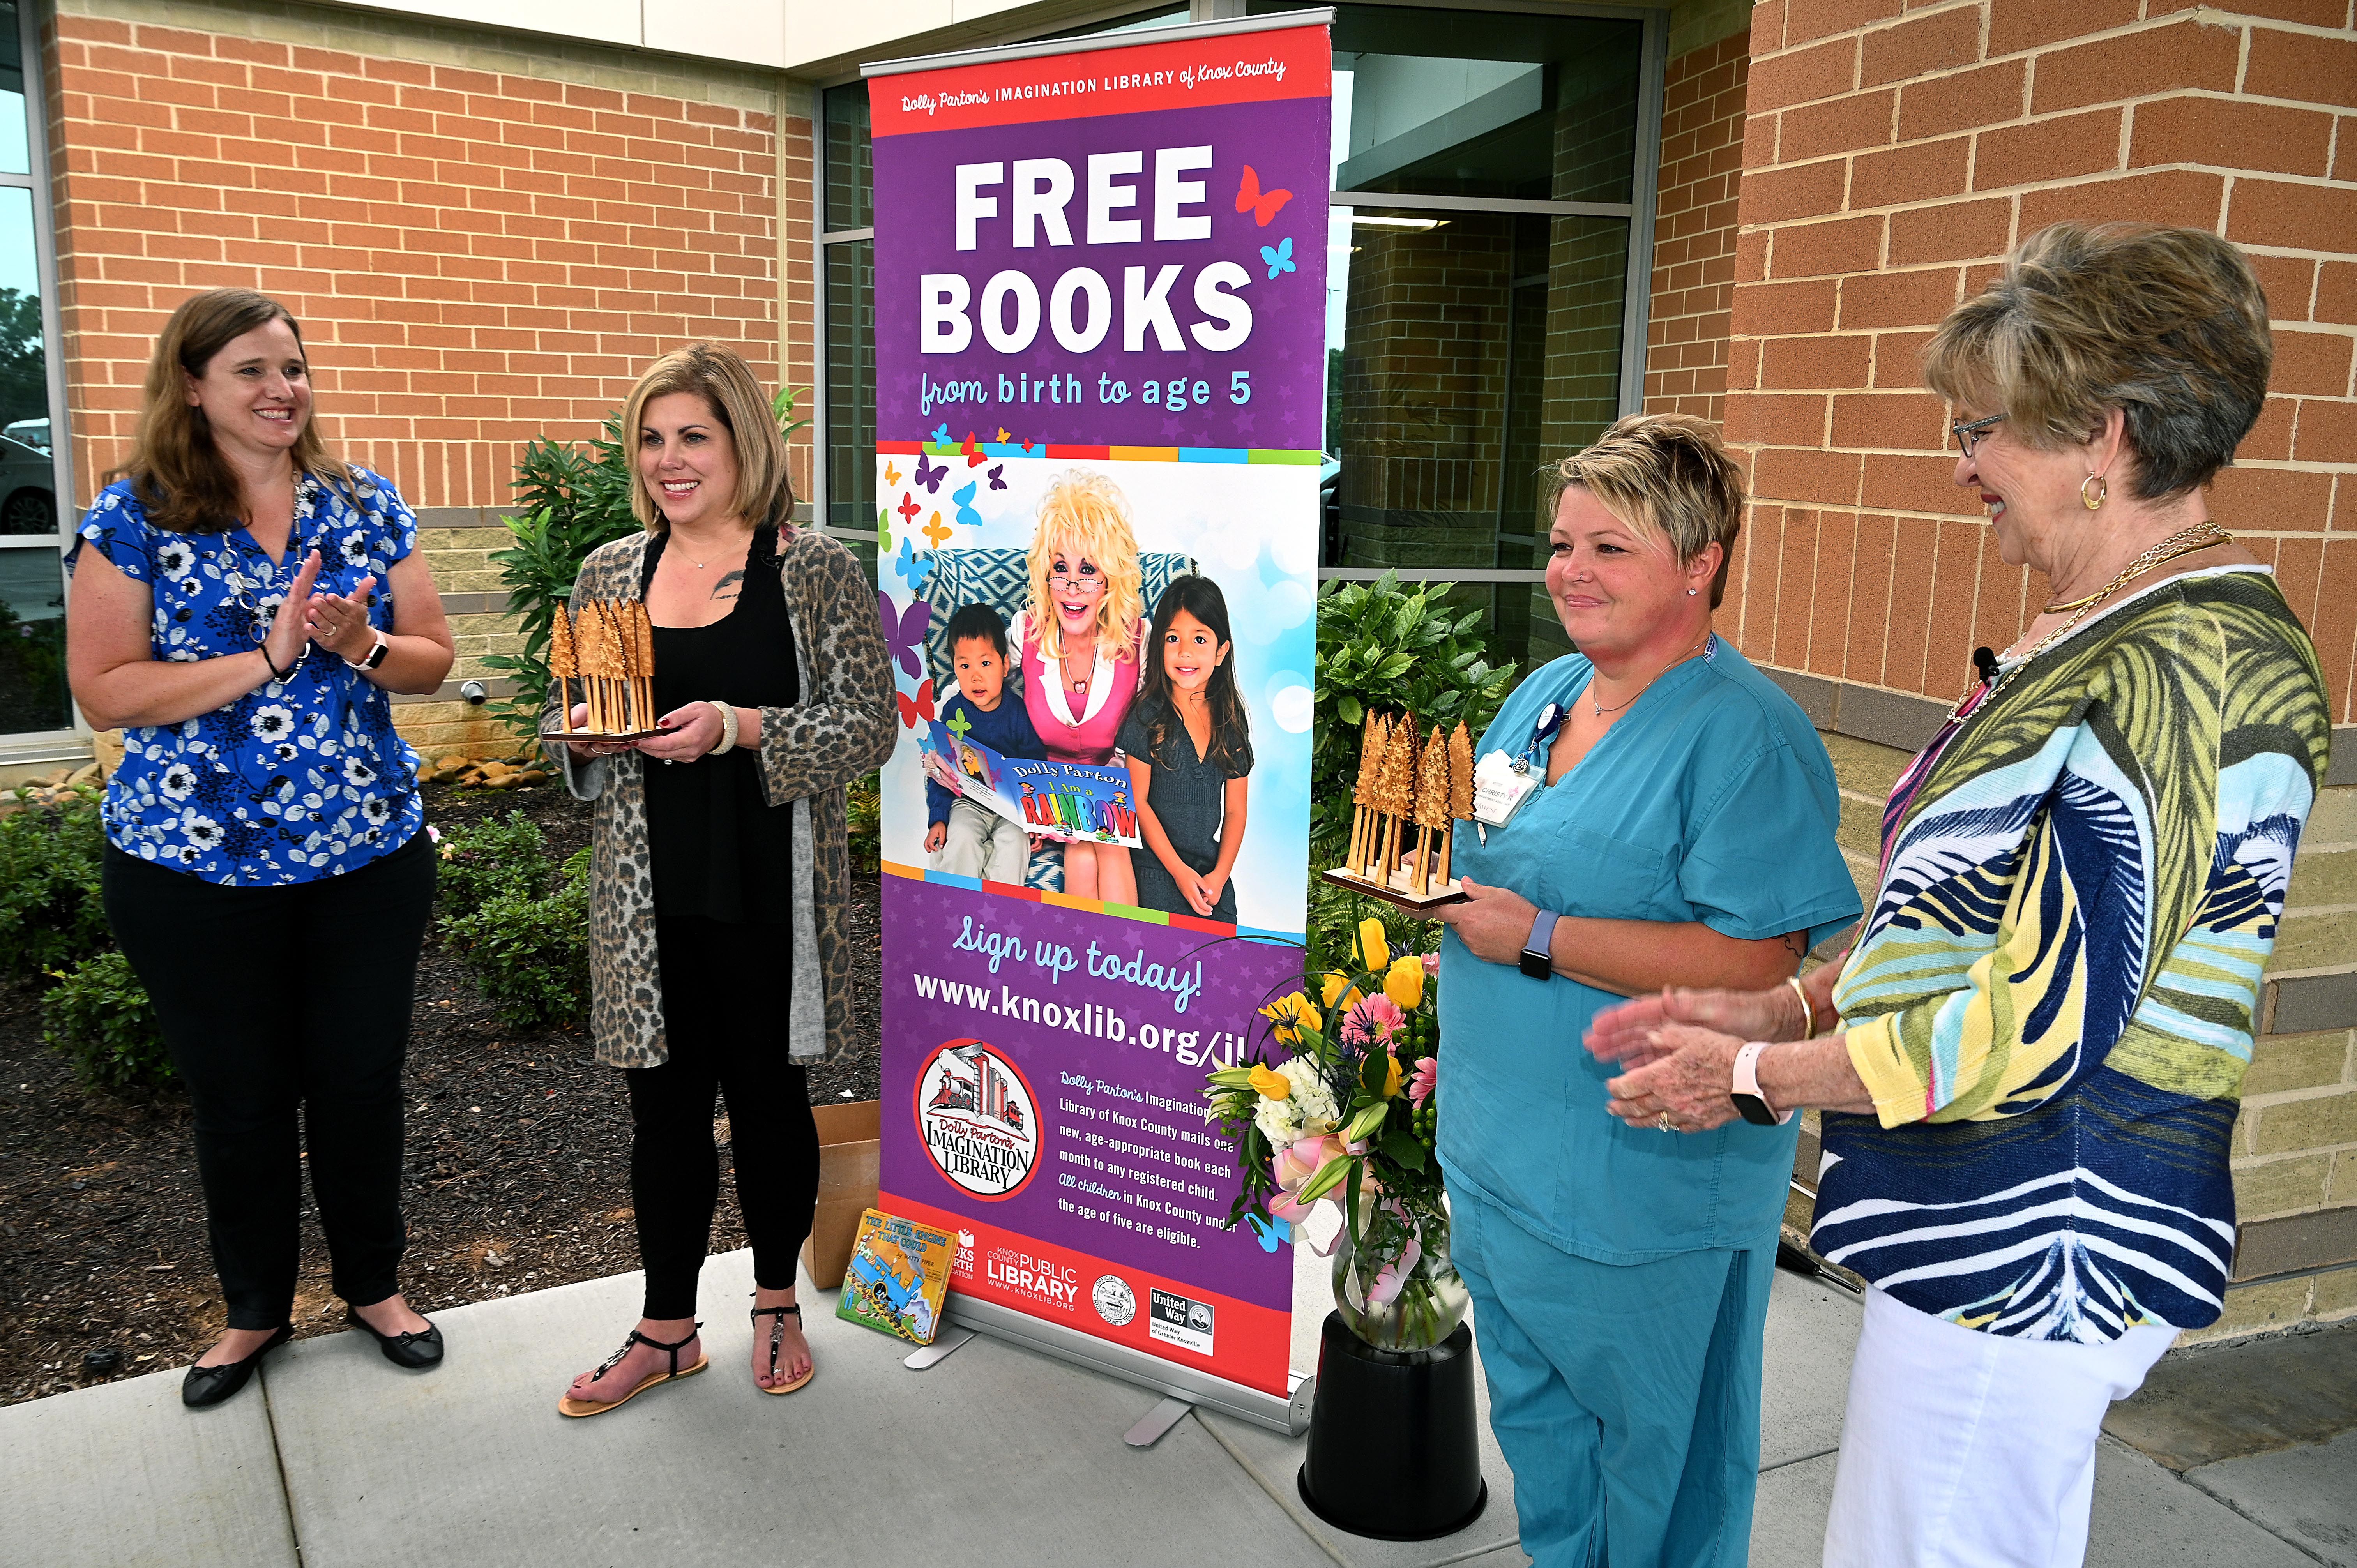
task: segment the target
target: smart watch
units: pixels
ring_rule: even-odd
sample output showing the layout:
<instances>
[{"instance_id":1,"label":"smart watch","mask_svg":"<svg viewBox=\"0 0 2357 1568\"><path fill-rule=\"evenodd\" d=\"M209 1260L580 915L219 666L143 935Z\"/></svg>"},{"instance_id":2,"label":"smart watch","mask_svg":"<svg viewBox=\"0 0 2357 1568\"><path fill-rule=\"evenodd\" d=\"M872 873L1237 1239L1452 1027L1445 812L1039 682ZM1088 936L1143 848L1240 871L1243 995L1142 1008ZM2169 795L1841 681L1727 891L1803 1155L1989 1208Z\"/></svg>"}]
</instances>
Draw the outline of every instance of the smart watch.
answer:
<instances>
[{"instance_id":1,"label":"smart watch","mask_svg":"<svg viewBox=\"0 0 2357 1568\"><path fill-rule=\"evenodd\" d=\"M1769 1047L1769 1042L1755 1041L1745 1044L1739 1050L1734 1061L1730 1099L1747 1123L1765 1126L1781 1125L1790 1122L1795 1112L1788 1111L1780 1115L1770 1108L1758 1083L1756 1070L1758 1058Z\"/></svg>"},{"instance_id":2,"label":"smart watch","mask_svg":"<svg viewBox=\"0 0 2357 1568\"><path fill-rule=\"evenodd\" d=\"M1552 933L1558 918L1555 912L1541 908L1537 913L1525 944L1518 958L1521 973L1534 980L1546 981L1554 978L1551 947Z\"/></svg>"},{"instance_id":3,"label":"smart watch","mask_svg":"<svg viewBox=\"0 0 2357 1568\"><path fill-rule=\"evenodd\" d=\"M374 671L383 663L389 652L389 642L380 631L375 634L375 641L371 651L354 663L354 668L365 671Z\"/></svg>"}]
</instances>

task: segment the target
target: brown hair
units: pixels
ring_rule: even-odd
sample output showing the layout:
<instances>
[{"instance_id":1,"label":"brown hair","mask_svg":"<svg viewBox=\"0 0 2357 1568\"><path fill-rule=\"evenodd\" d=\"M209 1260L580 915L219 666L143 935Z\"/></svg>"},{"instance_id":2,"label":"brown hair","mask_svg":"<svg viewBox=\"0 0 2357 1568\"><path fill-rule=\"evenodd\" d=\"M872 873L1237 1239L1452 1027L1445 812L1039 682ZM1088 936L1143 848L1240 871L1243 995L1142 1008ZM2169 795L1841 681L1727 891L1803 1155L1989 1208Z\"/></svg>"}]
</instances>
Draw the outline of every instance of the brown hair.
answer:
<instances>
[{"instance_id":1,"label":"brown hair","mask_svg":"<svg viewBox=\"0 0 2357 1568\"><path fill-rule=\"evenodd\" d=\"M214 444L206 413L187 400L185 378L201 378L208 365L230 342L274 320L285 320L302 347L301 326L283 305L255 291L223 288L195 294L176 308L157 339L145 381L141 418L135 452L125 470L148 521L158 528L180 532L220 532L240 525L243 503L240 479ZM317 430L316 395L312 410L289 453L296 469L328 479L350 482L348 468L328 454Z\"/></svg>"},{"instance_id":2,"label":"brown hair","mask_svg":"<svg viewBox=\"0 0 2357 1568\"><path fill-rule=\"evenodd\" d=\"M2205 483L2224 465L2262 413L2272 361L2272 342L2264 292L2241 251L2209 231L2135 223L2061 222L2025 239L1983 292L1953 310L1924 350L1923 379L1950 403L2004 416L2021 441L2045 450L2090 438L2113 407L2122 409L2132 458L2128 492L2146 500L2175 496Z\"/></svg>"},{"instance_id":3,"label":"brown hair","mask_svg":"<svg viewBox=\"0 0 2357 1568\"><path fill-rule=\"evenodd\" d=\"M1664 542L1682 567L1713 542L1722 546L1722 558L1711 581L1710 606L1720 606L1747 497L1741 471L1726 451L1716 427L1706 421L1685 413L1629 415L1611 425L1592 446L1546 469L1542 517L1550 523L1564 489L1576 486L1586 489L1608 510L1643 538Z\"/></svg>"},{"instance_id":4,"label":"brown hair","mask_svg":"<svg viewBox=\"0 0 2357 1568\"><path fill-rule=\"evenodd\" d=\"M746 361L732 349L707 342L694 342L663 356L647 370L630 395L619 426L634 475L630 495L633 512L650 533L666 532L669 524L636 468L645 406L654 399L682 392L700 396L732 438L739 475L731 510L756 528L770 521L788 528L793 501L786 446L771 404Z\"/></svg>"}]
</instances>

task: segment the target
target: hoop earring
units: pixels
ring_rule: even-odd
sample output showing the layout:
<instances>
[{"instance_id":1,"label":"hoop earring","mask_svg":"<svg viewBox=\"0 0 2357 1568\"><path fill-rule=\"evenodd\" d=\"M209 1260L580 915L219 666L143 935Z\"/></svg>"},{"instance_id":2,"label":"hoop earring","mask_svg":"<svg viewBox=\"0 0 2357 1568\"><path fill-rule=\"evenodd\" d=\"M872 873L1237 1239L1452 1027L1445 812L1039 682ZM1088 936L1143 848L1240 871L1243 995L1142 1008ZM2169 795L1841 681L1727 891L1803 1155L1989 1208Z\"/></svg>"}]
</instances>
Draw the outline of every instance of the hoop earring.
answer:
<instances>
[{"instance_id":1,"label":"hoop earring","mask_svg":"<svg viewBox=\"0 0 2357 1568\"><path fill-rule=\"evenodd\" d=\"M2102 474L2089 474L2080 488L2081 499L2085 509L2091 511L2099 510L2108 498L2108 484ZM2089 495L2088 487L2091 483L2098 488L2093 496Z\"/></svg>"}]
</instances>

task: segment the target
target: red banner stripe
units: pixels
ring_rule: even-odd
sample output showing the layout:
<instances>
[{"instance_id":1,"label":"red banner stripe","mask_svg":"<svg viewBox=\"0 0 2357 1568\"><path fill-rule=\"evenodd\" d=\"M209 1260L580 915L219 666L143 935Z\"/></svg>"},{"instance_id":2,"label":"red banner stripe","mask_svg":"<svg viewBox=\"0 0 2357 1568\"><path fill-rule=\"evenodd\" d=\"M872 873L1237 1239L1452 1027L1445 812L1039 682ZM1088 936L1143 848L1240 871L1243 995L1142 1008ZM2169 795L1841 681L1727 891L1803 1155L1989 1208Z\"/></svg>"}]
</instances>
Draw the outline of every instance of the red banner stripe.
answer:
<instances>
[{"instance_id":1,"label":"red banner stripe","mask_svg":"<svg viewBox=\"0 0 2357 1568\"><path fill-rule=\"evenodd\" d=\"M1223 35L877 76L868 82L872 136L975 127L1331 95L1331 49L1325 27L1312 27Z\"/></svg>"}]
</instances>

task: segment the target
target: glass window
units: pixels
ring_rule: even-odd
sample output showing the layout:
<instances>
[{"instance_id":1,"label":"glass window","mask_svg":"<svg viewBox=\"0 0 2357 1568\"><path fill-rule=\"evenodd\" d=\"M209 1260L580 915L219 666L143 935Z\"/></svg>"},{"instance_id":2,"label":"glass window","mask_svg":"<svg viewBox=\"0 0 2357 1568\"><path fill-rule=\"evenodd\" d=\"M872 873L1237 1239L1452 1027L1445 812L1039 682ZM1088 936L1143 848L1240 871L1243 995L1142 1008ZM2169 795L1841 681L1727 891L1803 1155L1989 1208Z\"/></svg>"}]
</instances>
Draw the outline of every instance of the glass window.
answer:
<instances>
[{"instance_id":1,"label":"glass window","mask_svg":"<svg viewBox=\"0 0 2357 1568\"><path fill-rule=\"evenodd\" d=\"M0 2L0 173L29 174L31 166L27 114L24 60L18 5Z\"/></svg>"},{"instance_id":2,"label":"glass window","mask_svg":"<svg viewBox=\"0 0 2357 1568\"><path fill-rule=\"evenodd\" d=\"M824 213L823 232L833 232L873 226L869 104L865 81L828 89L823 92Z\"/></svg>"},{"instance_id":3,"label":"glass window","mask_svg":"<svg viewBox=\"0 0 2357 1568\"><path fill-rule=\"evenodd\" d=\"M57 547L0 548L0 735L64 729L72 724L65 673L64 585Z\"/></svg>"},{"instance_id":4,"label":"glass window","mask_svg":"<svg viewBox=\"0 0 2357 1568\"><path fill-rule=\"evenodd\" d=\"M875 493L876 390L872 242L862 240L824 247L826 451L825 527L872 530L877 519Z\"/></svg>"}]
</instances>

